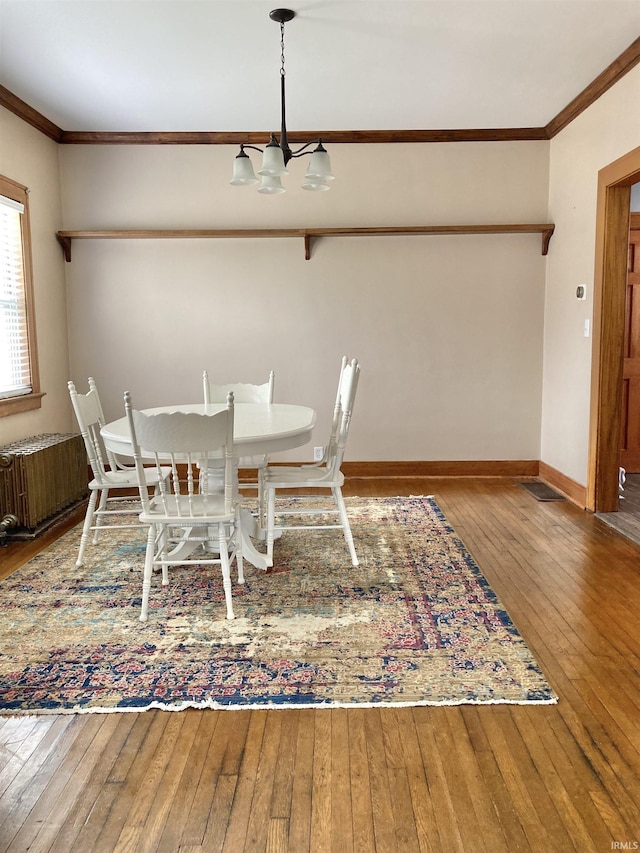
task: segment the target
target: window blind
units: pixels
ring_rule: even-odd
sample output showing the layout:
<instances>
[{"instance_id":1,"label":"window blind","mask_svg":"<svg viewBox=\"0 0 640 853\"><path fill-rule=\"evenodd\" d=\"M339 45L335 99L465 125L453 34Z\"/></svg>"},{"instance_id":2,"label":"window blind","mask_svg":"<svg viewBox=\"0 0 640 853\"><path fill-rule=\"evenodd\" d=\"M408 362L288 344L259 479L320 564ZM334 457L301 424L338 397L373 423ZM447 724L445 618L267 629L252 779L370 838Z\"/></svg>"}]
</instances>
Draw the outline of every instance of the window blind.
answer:
<instances>
[{"instance_id":1,"label":"window blind","mask_svg":"<svg viewBox=\"0 0 640 853\"><path fill-rule=\"evenodd\" d=\"M24 212L24 205L14 199L0 195L0 399L28 394L32 391L24 274L24 263L21 219Z\"/></svg>"}]
</instances>

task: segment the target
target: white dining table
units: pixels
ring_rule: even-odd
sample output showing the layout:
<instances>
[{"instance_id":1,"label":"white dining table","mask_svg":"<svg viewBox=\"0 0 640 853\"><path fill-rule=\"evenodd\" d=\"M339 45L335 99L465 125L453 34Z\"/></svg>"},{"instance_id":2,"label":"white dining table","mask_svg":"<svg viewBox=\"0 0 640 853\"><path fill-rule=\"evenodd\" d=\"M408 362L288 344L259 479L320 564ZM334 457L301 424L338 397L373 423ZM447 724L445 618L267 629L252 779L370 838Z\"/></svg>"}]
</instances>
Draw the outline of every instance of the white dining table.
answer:
<instances>
[{"instance_id":1,"label":"white dining table","mask_svg":"<svg viewBox=\"0 0 640 853\"><path fill-rule=\"evenodd\" d=\"M310 442L316 419L315 409L301 405L274 403L235 403L234 408L234 453L237 458L275 453L297 448ZM266 570L271 564L266 555L257 550L251 539L264 539L264 534L253 515L247 509L243 509L241 515L243 558L258 568ZM132 445L127 418L123 417L105 425L100 432L106 447L118 456L132 457ZM211 415L226 409L226 403L179 404L143 409L144 414L154 414L175 412L196 413Z\"/></svg>"}]
</instances>

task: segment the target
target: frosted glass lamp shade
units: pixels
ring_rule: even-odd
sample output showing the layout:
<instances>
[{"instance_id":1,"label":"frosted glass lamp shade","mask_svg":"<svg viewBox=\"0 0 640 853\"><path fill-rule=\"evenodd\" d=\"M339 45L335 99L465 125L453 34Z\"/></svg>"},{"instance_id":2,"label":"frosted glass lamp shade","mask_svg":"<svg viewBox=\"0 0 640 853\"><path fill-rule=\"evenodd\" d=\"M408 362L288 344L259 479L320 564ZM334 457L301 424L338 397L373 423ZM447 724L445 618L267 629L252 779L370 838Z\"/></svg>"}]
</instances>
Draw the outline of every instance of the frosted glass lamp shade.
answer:
<instances>
[{"instance_id":1,"label":"frosted glass lamp shade","mask_svg":"<svg viewBox=\"0 0 640 853\"><path fill-rule=\"evenodd\" d=\"M320 178L312 178L306 177L302 187L304 190L313 191L326 191L330 189L330 185L327 180Z\"/></svg>"},{"instance_id":2,"label":"frosted glass lamp shade","mask_svg":"<svg viewBox=\"0 0 640 853\"><path fill-rule=\"evenodd\" d=\"M262 167L257 173L262 176L279 177L288 175L285 165L283 151L275 141L271 141L264 150Z\"/></svg>"},{"instance_id":3,"label":"frosted glass lamp shade","mask_svg":"<svg viewBox=\"0 0 640 853\"><path fill-rule=\"evenodd\" d=\"M309 181L314 182L319 179L323 182L334 180L331 170L330 159L328 154L321 144L314 150L311 156L305 178L305 182Z\"/></svg>"},{"instance_id":4,"label":"frosted glass lamp shade","mask_svg":"<svg viewBox=\"0 0 640 853\"><path fill-rule=\"evenodd\" d=\"M285 188L283 187L279 176L267 176L262 176L262 181L261 185L258 189L258 192L264 194L277 194L285 192Z\"/></svg>"},{"instance_id":5,"label":"frosted glass lamp shade","mask_svg":"<svg viewBox=\"0 0 640 853\"><path fill-rule=\"evenodd\" d=\"M242 149L234 161L232 178L230 184L236 186L250 185L258 183L258 179L255 175L251 161L248 155Z\"/></svg>"}]
</instances>

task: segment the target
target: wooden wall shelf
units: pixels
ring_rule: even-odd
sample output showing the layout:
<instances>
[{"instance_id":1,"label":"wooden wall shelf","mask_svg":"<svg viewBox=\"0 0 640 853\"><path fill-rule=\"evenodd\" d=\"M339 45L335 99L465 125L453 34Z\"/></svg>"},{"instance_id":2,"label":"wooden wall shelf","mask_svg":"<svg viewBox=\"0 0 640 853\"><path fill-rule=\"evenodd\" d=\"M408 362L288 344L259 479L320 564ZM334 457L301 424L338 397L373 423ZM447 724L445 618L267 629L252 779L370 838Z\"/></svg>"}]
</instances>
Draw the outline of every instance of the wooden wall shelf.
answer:
<instances>
[{"instance_id":1,"label":"wooden wall shelf","mask_svg":"<svg viewBox=\"0 0 640 853\"><path fill-rule=\"evenodd\" d=\"M547 254L550 240L555 228L554 224L513 224L511 225L454 225L326 228L274 229L201 229L137 230L73 230L56 232L56 238L62 247L66 261L71 262L71 242L76 239L133 239L254 238L284 238L298 237L304 240L305 260L311 259L311 244L313 239L323 237L356 236L458 234L495 234L538 233L542 235L542 256Z\"/></svg>"}]
</instances>

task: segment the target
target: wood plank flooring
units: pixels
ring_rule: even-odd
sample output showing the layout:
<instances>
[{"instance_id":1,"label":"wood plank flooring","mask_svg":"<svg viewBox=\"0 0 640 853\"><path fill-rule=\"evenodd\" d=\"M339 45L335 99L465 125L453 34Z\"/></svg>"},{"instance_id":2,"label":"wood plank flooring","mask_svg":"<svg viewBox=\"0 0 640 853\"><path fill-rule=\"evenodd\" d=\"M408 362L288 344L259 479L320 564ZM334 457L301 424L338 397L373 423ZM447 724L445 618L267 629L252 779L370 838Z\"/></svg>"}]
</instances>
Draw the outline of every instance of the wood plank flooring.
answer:
<instances>
[{"instance_id":1,"label":"wood plank flooring","mask_svg":"<svg viewBox=\"0 0 640 853\"><path fill-rule=\"evenodd\" d=\"M345 492L358 495L434 494L447 517L474 556L561 699L556 706L476 706L315 710L151 712L78 716L0 717L0 853L34 852L237 853L244 851L343 853L439 852L496 853L639 849L640 838L640 548L593 516L566 502L538 502L510 479L351 479ZM0 551L1 573L8 574L46 542L9 545Z\"/></svg>"}]
</instances>

